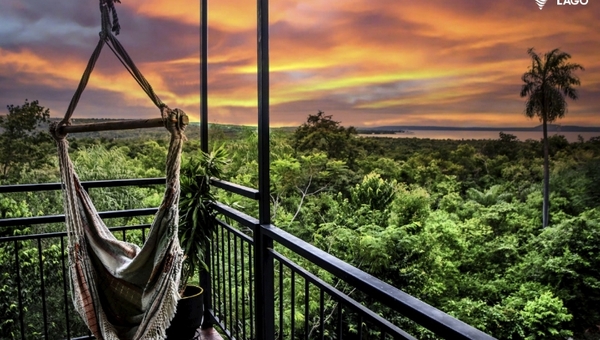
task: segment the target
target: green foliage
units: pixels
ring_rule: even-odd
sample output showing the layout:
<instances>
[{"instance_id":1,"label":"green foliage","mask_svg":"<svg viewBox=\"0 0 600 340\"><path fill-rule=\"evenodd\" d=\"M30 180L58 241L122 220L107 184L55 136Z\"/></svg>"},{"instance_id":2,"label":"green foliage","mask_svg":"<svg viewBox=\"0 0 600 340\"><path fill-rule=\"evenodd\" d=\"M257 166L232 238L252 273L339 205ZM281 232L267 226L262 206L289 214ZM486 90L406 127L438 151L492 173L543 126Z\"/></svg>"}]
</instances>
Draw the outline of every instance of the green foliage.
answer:
<instances>
[{"instance_id":1,"label":"green foliage","mask_svg":"<svg viewBox=\"0 0 600 340\"><path fill-rule=\"evenodd\" d=\"M210 181L211 177L220 178L222 167L227 163L227 154L224 148L220 147L207 154L201 151L194 157L189 158L182 164L180 176L181 193L179 205L180 212L179 233L179 240L185 256L182 278L182 288L200 270L208 270L204 260L205 252L212 238L215 227L215 213L211 206L216 199L210 189Z\"/></svg>"},{"instance_id":2,"label":"green foliage","mask_svg":"<svg viewBox=\"0 0 600 340\"><path fill-rule=\"evenodd\" d=\"M494 185L487 190L483 192L478 190L474 188L469 188L467 191L467 195L469 199L478 203L486 207L494 205L501 201L505 202L510 201L511 195L504 190L501 185Z\"/></svg>"},{"instance_id":3,"label":"green foliage","mask_svg":"<svg viewBox=\"0 0 600 340\"><path fill-rule=\"evenodd\" d=\"M391 202L393 198L396 184L395 180L388 182L382 179L379 174L371 173L364 177L361 183L357 184L350 192L350 201L355 207L359 207L362 205L367 205L372 210L385 210Z\"/></svg>"},{"instance_id":4,"label":"green foliage","mask_svg":"<svg viewBox=\"0 0 600 340\"><path fill-rule=\"evenodd\" d=\"M52 149L51 139L47 133L37 130L42 124L47 122L51 111L39 105L37 100L30 102L26 99L24 104L20 106L8 105L7 108L9 112L6 116L0 116L0 165L0 173L4 180L18 179L19 174L23 171L39 168L48 163L50 153Z\"/></svg>"},{"instance_id":5,"label":"green foliage","mask_svg":"<svg viewBox=\"0 0 600 340\"><path fill-rule=\"evenodd\" d=\"M29 207L25 201L17 201L12 198L8 197L4 197L0 194L0 219L5 219L25 217L31 217L32 213L29 209ZM0 237L8 236L12 236L15 228L7 228L3 229L0 229Z\"/></svg>"},{"instance_id":6,"label":"green foliage","mask_svg":"<svg viewBox=\"0 0 600 340\"><path fill-rule=\"evenodd\" d=\"M593 324L599 324L600 318L589 311L595 300L586 304L584 294L570 295L577 303L570 302L561 290L532 267L534 258L541 268L553 262L540 257L540 246L534 246L541 238L539 212L542 200L539 183L543 177L541 169L543 161L539 141L518 142L512 135L501 134L498 141L463 144L404 155L404 161L373 157L359 158L357 162L366 176L360 179L346 192L332 193L324 192L305 201L300 213L288 230L340 258L462 319L499 338L516 339L536 339L578 337ZM555 139L560 142L555 149L554 221L564 221L592 207L594 186L588 181L596 175L596 168L590 166L600 155L592 142L581 142L578 146ZM432 337L380 306L374 304L385 316L424 338ZM587 278L586 292L594 288L598 273L579 267L569 272L579 272ZM297 166L289 172L278 167L279 175L301 176L305 168ZM599 217L588 213L579 218L588 223L598 223ZM279 210L277 224L285 226L285 212ZM382 140L391 155L395 151L388 140ZM584 323L577 315L593 315ZM573 294L578 284L564 289ZM407 140L392 140L399 145L405 145ZM563 278L554 274L547 274L561 282ZM561 253L561 262L571 257ZM581 310L572 307L583 303ZM598 244L591 238L588 244Z\"/></svg>"},{"instance_id":7,"label":"green foliage","mask_svg":"<svg viewBox=\"0 0 600 340\"><path fill-rule=\"evenodd\" d=\"M22 201L18 202L10 198L4 197L0 197L0 219L4 219L24 217L29 217L32 215L26 202Z\"/></svg>"},{"instance_id":8,"label":"green foliage","mask_svg":"<svg viewBox=\"0 0 600 340\"><path fill-rule=\"evenodd\" d=\"M141 145L140 149L137 152L137 159L141 162L142 168L146 170L144 177L159 177L164 176L165 171L164 169L164 165L168 150L168 145L161 145L156 141L147 141Z\"/></svg>"},{"instance_id":9,"label":"green foliage","mask_svg":"<svg viewBox=\"0 0 600 340\"><path fill-rule=\"evenodd\" d=\"M580 84L579 78L572 73L578 70L583 70L582 66L578 64L567 62L572 56L557 49L547 52L543 57L535 52L532 47L527 51L532 60L531 66L528 70L522 77L524 83L521 90L521 97L528 96L525 113L529 117L539 116L540 121L551 122L564 116L567 104L563 95L571 99L577 99L577 90L573 87Z\"/></svg>"},{"instance_id":10,"label":"green foliage","mask_svg":"<svg viewBox=\"0 0 600 340\"><path fill-rule=\"evenodd\" d=\"M555 226L547 228L533 241L531 246L535 248L537 252L528 254L526 263L526 278L535 278L553 288L557 296L561 298L574 317L573 321L579 330L590 328L597 324L600 319L600 313L596 307L600 302L600 210L596 208L584 212L578 216L564 220Z\"/></svg>"},{"instance_id":11,"label":"green foliage","mask_svg":"<svg viewBox=\"0 0 600 340\"><path fill-rule=\"evenodd\" d=\"M518 140L516 136L511 134L500 132L498 140L493 140L487 141L485 145L483 150L485 154L489 157L506 156L509 160L513 160L517 157L518 151Z\"/></svg>"},{"instance_id":12,"label":"green foliage","mask_svg":"<svg viewBox=\"0 0 600 340\"><path fill-rule=\"evenodd\" d=\"M148 177L154 173L142 165L138 159L133 159L128 156L130 149L125 146L120 146L109 149L102 145L95 145L75 151L71 157L75 170L81 180L98 180L117 179L140 178ZM161 201L163 196L159 194L161 187L117 187L113 188L93 188L88 191L97 210L102 211L156 207L155 201L158 195ZM148 223L152 222L152 216L133 218L120 218L104 221L109 226L118 226L141 223ZM157 166L165 167L164 159ZM61 208L62 204L60 201L56 203Z\"/></svg>"},{"instance_id":13,"label":"green foliage","mask_svg":"<svg viewBox=\"0 0 600 340\"><path fill-rule=\"evenodd\" d=\"M66 250L62 253L59 240L40 240L38 249L38 242L32 241L24 241L4 243L0 244L0 298L0 339L14 339L21 338L21 332L27 334L26 338L30 339L44 337L43 318L43 303L45 303L47 312L46 316L48 329L48 335L60 336L66 333L66 321L63 316L67 307L71 316L76 314L69 296L65 302L63 292L63 272L63 264L62 259L67 257ZM76 334L85 334L86 328L80 320L71 321L70 330ZM15 269L15 243L18 247L20 273L18 277ZM39 279L43 270L44 286L46 299L42 302L42 290ZM20 325L19 306L23 306L23 330ZM18 298L18 286L21 286L21 302ZM21 232L28 233L28 229ZM42 260L40 264L40 255Z\"/></svg>"},{"instance_id":14,"label":"green foliage","mask_svg":"<svg viewBox=\"0 0 600 340\"><path fill-rule=\"evenodd\" d=\"M596 185L593 185L593 183L600 183L600 159L592 159L583 166L583 171L591 184L585 189L588 199L587 203L591 206L600 206L600 186Z\"/></svg>"},{"instance_id":15,"label":"green foliage","mask_svg":"<svg viewBox=\"0 0 600 340\"><path fill-rule=\"evenodd\" d=\"M553 296L552 292L546 291L539 296L532 300L528 299L520 310L518 316L522 321L525 334L530 334L524 339L535 339L564 338L572 335L572 332L564 329L566 323L572 319L572 315L569 314L567 309L563 307L563 302L559 299Z\"/></svg>"},{"instance_id":16,"label":"green foliage","mask_svg":"<svg viewBox=\"0 0 600 340\"><path fill-rule=\"evenodd\" d=\"M600 320L600 261L600 188L600 143L598 139L568 143L562 138L552 138L552 226L541 230L543 162L542 144L538 141L518 141L511 135L502 133L496 141L445 141L410 139L359 138L321 112L295 132L275 131L271 142L271 198L273 223L302 239L440 309L500 339L594 339ZM257 133L254 128L229 129L221 126L213 135L224 143L207 155L198 153L198 144L192 141L186 145L181 176L181 244L194 252L195 268L204 268L202 244L212 238L210 201L215 199L256 217L257 202L207 186L211 175L254 188L258 183L256 155ZM70 144L79 175L85 179L150 177L162 175L167 141L142 139L77 140ZM324 302L324 320L320 320L319 291L312 286L308 293L308 315L305 310L305 280L285 267L275 267L277 281L280 274L283 286L276 285L275 304L283 303L283 338L289 338L292 318L296 323L295 337L320 338L319 327L324 324L324 338L335 339L337 302L326 295ZM273 245L275 250L420 339L437 339L427 331L279 244ZM232 290L241 296L232 306L246 311L246 319L231 323L249 332L249 283L242 288L237 282L248 278L252 258L246 244L233 254L233 235L224 234L232 240L228 246L215 249L224 268L239 269L231 280L217 277L219 294ZM89 190L101 210L154 206L162 201L162 187ZM50 212L60 213L60 197L20 193L0 196L0 213L6 216L33 216ZM9 316L2 319L2 337L12 338L14 319L14 276L4 275L0 281L0 306ZM22 242L19 251L24 257L23 279L38 282L36 243ZM358 326L355 314L343 312L344 338L357 338ZM10 245L0 250L1 271L11 273L15 251ZM379 330L364 322L363 338L380 338ZM32 297L27 306L36 313L28 324L40 321L40 311ZM44 253L53 264L60 255L49 243ZM28 178L57 178L53 172L28 172ZM2 230L6 235L34 230ZM133 233L128 239L141 242L141 235ZM240 231L250 236L252 231L238 225ZM309 323L309 334L304 334L304 321ZM290 289L293 276L295 287L293 298ZM117 220L110 223L133 223L128 220ZM245 265L245 277L241 273L240 265ZM60 273L54 266L53 279ZM214 308L231 308L226 304Z\"/></svg>"},{"instance_id":17,"label":"green foliage","mask_svg":"<svg viewBox=\"0 0 600 340\"><path fill-rule=\"evenodd\" d=\"M109 149L102 145L95 145L78 150L71 156L76 172L81 180L87 181L96 180L137 178L144 177L145 173L139 161L132 159L128 156L129 148L125 146ZM161 163L164 167L164 158Z\"/></svg>"},{"instance_id":18,"label":"green foliage","mask_svg":"<svg viewBox=\"0 0 600 340\"><path fill-rule=\"evenodd\" d=\"M414 223L424 223L425 219L429 216L430 212L431 199L429 193L424 189L418 186L413 186L409 189L407 186L399 185L397 190L395 193L390 209L390 223L393 225L402 226Z\"/></svg>"},{"instance_id":19,"label":"green foliage","mask_svg":"<svg viewBox=\"0 0 600 340\"><path fill-rule=\"evenodd\" d=\"M328 157L345 161L349 165L353 166L356 159L360 152L356 138L357 132L354 127L345 128L338 122L333 120L331 115L327 116L323 111L319 111L316 115L309 115L307 121L296 130L292 138L292 145L295 152L301 152L324 151Z\"/></svg>"}]
</instances>

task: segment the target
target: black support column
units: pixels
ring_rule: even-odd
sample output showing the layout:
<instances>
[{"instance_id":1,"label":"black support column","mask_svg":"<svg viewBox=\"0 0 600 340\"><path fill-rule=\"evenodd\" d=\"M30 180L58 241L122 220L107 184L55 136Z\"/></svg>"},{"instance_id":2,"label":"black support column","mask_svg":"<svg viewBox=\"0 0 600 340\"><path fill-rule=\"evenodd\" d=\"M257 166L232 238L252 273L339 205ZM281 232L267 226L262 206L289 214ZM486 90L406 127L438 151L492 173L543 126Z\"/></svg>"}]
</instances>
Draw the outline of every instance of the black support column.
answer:
<instances>
[{"instance_id":1,"label":"black support column","mask_svg":"<svg viewBox=\"0 0 600 340\"><path fill-rule=\"evenodd\" d=\"M200 84L200 147L203 152L208 152L208 0L200 0L200 20L201 24L200 31L200 53L201 57ZM202 327L204 329L213 327L214 321L212 316L213 311L212 298L212 283L210 273L201 269L199 280L200 284L203 289L204 315ZM208 268L211 268L211 244L205 251L205 262Z\"/></svg>"},{"instance_id":2,"label":"black support column","mask_svg":"<svg viewBox=\"0 0 600 340\"><path fill-rule=\"evenodd\" d=\"M200 113L200 134L201 150L208 153L208 76L208 4L208 0L201 0L201 77L200 81L201 87L201 95L200 100L201 104Z\"/></svg>"},{"instance_id":3,"label":"black support column","mask_svg":"<svg viewBox=\"0 0 600 340\"><path fill-rule=\"evenodd\" d=\"M270 151L269 120L269 29L268 0L257 0L258 8L257 12L258 82L258 138L259 194L259 225L254 230L255 254L255 284L256 332L255 339L274 340L274 273L273 258L271 250L273 246L273 240L263 233L263 226L270 225Z\"/></svg>"}]
</instances>

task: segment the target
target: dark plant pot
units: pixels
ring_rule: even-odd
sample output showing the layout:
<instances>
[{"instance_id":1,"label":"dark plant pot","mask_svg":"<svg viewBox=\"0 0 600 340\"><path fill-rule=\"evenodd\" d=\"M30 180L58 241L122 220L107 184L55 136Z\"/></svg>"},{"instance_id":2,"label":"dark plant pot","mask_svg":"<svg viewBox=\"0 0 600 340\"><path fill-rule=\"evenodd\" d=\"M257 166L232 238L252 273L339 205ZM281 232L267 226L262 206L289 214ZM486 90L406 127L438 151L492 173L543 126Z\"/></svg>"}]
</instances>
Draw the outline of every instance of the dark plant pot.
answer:
<instances>
[{"instance_id":1,"label":"dark plant pot","mask_svg":"<svg viewBox=\"0 0 600 340\"><path fill-rule=\"evenodd\" d=\"M182 296L177 305L177 310L175 315L171 322L170 327L166 330L167 340L187 340L194 339L196 332L200 327L202 323L203 313L203 291L201 287L187 285Z\"/></svg>"}]
</instances>

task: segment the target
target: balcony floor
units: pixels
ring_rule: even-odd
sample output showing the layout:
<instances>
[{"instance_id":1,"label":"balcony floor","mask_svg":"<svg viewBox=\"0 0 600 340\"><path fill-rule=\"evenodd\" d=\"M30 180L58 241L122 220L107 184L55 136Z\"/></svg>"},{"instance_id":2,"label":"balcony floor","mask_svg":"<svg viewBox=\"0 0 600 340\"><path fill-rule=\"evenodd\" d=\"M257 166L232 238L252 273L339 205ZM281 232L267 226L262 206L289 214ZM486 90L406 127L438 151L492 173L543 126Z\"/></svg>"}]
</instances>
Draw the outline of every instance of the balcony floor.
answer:
<instances>
[{"instance_id":1,"label":"balcony floor","mask_svg":"<svg viewBox=\"0 0 600 340\"><path fill-rule=\"evenodd\" d=\"M205 330L200 329L197 331L195 339L200 340L223 340L223 339L219 333L213 328L208 328L210 329L203 329Z\"/></svg>"}]
</instances>

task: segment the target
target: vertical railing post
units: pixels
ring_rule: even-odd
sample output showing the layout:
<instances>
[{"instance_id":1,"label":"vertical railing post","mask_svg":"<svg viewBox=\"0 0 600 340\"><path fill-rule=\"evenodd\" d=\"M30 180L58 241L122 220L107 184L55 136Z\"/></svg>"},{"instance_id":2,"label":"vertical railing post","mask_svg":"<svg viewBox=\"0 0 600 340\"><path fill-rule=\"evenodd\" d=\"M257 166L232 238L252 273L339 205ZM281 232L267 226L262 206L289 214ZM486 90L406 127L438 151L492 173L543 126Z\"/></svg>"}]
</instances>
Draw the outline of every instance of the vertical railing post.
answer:
<instances>
[{"instance_id":1,"label":"vertical railing post","mask_svg":"<svg viewBox=\"0 0 600 340\"><path fill-rule=\"evenodd\" d=\"M269 251L273 246L273 240L263 234L262 227L270 224L270 164L269 111L269 29L268 0L257 0L257 7L258 86L258 147L259 195L259 225L255 229L253 234L255 249L255 288L256 332L255 339L268 340L274 340L274 277L273 256Z\"/></svg>"},{"instance_id":2,"label":"vertical railing post","mask_svg":"<svg viewBox=\"0 0 600 340\"><path fill-rule=\"evenodd\" d=\"M208 0L200 0L201 4L200 12L201 18L201 69L200 76L201 96L200 100L201 104L200 111L200 141L201 151L208 152L208 60ZM212 289L212 285L211 276L209 272L205 270L201 270L199 274L199 282L203 290L204 314L202 328L204 329L213 327L214 322L213 318ZM209 244L205 252L204 258L208 268L211 268L211 250L212 244Z\"/></svg>"},{"instance_id":3,"label":"vertical railing post","mask_svg":"<svg viewBox=\"0 0 600 340\"><path fill-rule=\"evenodd\" d=\"M200 81L201 87L201 95L200 102L201 100L200 121L200 138L201 150L204 152L208 152L208 86L208 37L208 0L201 0L201 77Z\"/></svg>"}]
</instances>

